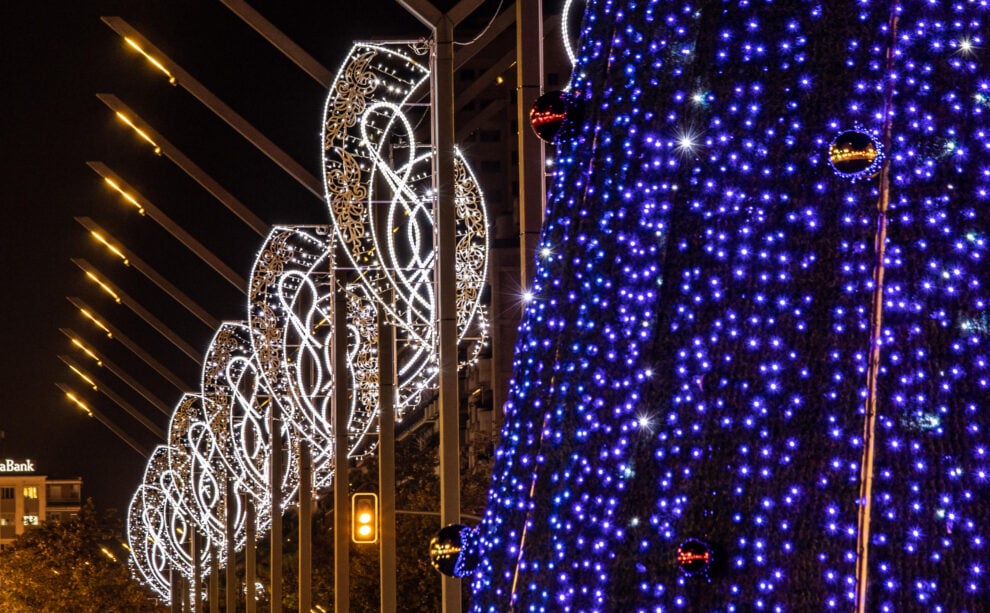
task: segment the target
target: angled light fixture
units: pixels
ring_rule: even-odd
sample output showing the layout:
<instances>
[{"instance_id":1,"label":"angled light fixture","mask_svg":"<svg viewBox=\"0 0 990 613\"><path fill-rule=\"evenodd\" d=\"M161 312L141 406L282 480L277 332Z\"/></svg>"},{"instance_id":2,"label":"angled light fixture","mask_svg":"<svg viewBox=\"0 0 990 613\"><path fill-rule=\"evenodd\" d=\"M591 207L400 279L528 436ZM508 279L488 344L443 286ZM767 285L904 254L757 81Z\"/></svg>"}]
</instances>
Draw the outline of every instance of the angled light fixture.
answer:
<instances>
[{"instance_id":1,"label":"angled light fixture","mask_svg":"<svg viewBox=\"0 0 990 613\"><path fill-rule=\"evenodd\" d=\"M107 284L98 277L92 272L87 270L85 272L86 276L94 282L106 293L114 299L117 304L121 304L122 301L118 294Z\"/></svg>"},{"instance_id":2,"label":"angled light fixture","mask_svg":"<svg viewBox=\"0 0 990 613\"><path fill-rule=\"evenodd\" d=\"M132 38L125 36L123 36L125 43L134 49L143 56L156 68L167 76L170 84L172 85L176 85L177 81L176 77L158 60L146 51Z\"/></svg>"},{"instance_id":3,"label":"angled light fixture","mask_svg":"<svg viewBox=\"0 0 990 613\"><path fill-rule=\"evenodd\" d=\"M130 265L128 258L120 249L111 243L100 233L91 229L90 233L97 241L101 243L112 253L121 259L124 264L128 266Z\"/></svg>"},{"instance_id":4,"label":"angled light fixture","mask_svg":"<svg viewBox=\"0 0 990 613\"><path fill-rule=\"evenodd\" d=\"M98 366L103 366L102 361L95 353L86 346L78 339L73 337L70 342L85 353L85 354L96 362Z\"/></svg>"},{"instance_id":5,"label":"angled light fixture","mask_svg":"<svg viewBox=\"0 0 990 613\"><path fill-rule=\"evenodd\" d=\"M85 382L92 387L94 391L99 391L99 387L93 380L79 369L71 364L67 364L71 370L75 373Z\"/></svg>"},{"instance_id":6,"label":"angled light fixture","mask_svg":"<svg viewBox=\"0 0 990 613\"><path fill-rule=\"evenodd\" d=\"M92 314L85 308L79 308L80 313L87 319L91 321L95 325L104 332L105 332L108 338L113 338L112 332L110 330L106 325ZM82 347L81 343L79 347Z\"/></svg>"},{"instance_id":7,"label":"angled light fixture","mask_svg":"<svg viewBox=\"0 0 990 613\"><path fill-rule=\"evenodd\" d=\"M93 418L92 410L71 391L65 391L66 397L75 404L88 415Z\"/></svg>"},{"instance_id":8,"label":"angled light fixture","mask_svg":"<svg viewBox=\"0 0 990 613\"><path fill-rule=\"evenodd\" d=\"M139 214L144 215L145 211L144 207L129 193L120 186L112 179L108 177L104 177L105 182L115 190L127 201L133 205L138 209Z\"/></svg>"},{"instance_id":9,"label":"angled light fixture","mask_svg":"<svg viewBox=\"0 0 990 613\"><path fill-rule=\"evenodd\" d=\"M115 111L116 116L133 130L144 140L153 146L156 155L161 155L162 153L161 147L143 130L136 125L127 115L119 111Z\"/></svg>"}]
</instances>

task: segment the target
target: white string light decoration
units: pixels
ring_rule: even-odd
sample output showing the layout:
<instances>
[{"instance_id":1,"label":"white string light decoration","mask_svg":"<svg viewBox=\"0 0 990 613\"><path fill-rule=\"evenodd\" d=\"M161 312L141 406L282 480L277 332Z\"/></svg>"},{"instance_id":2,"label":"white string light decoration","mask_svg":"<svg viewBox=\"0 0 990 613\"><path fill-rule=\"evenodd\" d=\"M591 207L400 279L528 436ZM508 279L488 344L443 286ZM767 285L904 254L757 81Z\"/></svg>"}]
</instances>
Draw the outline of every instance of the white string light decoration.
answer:
<instances>
[{"instance_id":1,"label":"white string light decoration","mask_svg":"<svg viewBox=\"0 0 990 613\"><path fill-rule=\"evenodd\" d=\"M332 321L332 263L329 246L329 230L324 226L277 226L272 229L263 245L252 271L249 295L249 323L260 368L266 386L282 409L282 419L292 425L292 435L308 442L313 456L314 487L328 487L332 475L333 441L330 404L333 386L330 356Z\"/></svg>"},{"instance_id":2,"label":"white string light decoration","mask_svg":"<svg viewBox=\"0 0 990 613\"><path fill-rule=\"evenodd\" d=\"M190 535L200 528L194 521L183 498L184 485L170 465L171 450L165 446L159 446L153 451L145 470L143 481L132 499L128 514L128 540L133 551L137 552L132 559L142 578L157 593L167 600L171 595L170 582L165 569L172 568L191 580L193 573L193 562L190 550ZM208 568L208 537L204 537L200 558L201 568Z\"/></svg>"},{"instance_id":3,"label":"white string light decoration","mask_svg":"<svg viewBox=\"0 0 990 613\"><path fill-rule=\"evenodd\" d=\"M259 368L251 339L252 331L244 322L224 322L215 336L205 361L203 383L204 399L209 399L205 406L211 430L227 429L226 440L230 446L228 450L221 449L225 462L239 489L247 493L254 502L257 513L258 531L264 530L269 525L271 504L270 485L271 436L269 427L272 402ZM294 491L294 481L286 474L296 466L291 460L284 467L281 483L282 499L290 499Z\"/></svg>"},{"instance_id":4,"label":"white string light decoration","mask_svg":"<svg viewBox=\"0 0 990 613\"><path fill-rule=\"evenodd\" d=\"M222 323L204 359L201 395L186 394L179 403L170 422L167 447L157 448L128 510L128 530L137 574L163 598L169 597L168 568L192 576L188 537L194 529L204 534L201 567L207 573L209 543L216 543L223 558L227 502L235 505L235 549L244 547L244 513L238 497L227 501L228 477L255 502L259 533L269 527L272 514L269 477L273 441L269 426L274 407L282 412L277 446L287 450L281 485L282 509L294 504L298 489L297 440L306 440L313 450L314 488L329 487L333 473L332 391L332 328L335 292L344 292L348 335L347 366L353 387L347 425L349 458L371 454L378 440L374 428L379 403L378 310L397 328L397 419L423 401L423 393L434 388L437 368L436 296L433 273L435 245L432 146L416 141L417 124L430 118L422 105L409 105L410 94L428 80L428 70L408 55L409 46L356 44L338 74L327 103L324 125L325 185L334 230L319 226L275 227L262 246L250 276L247 323ZM488 265L488 225L483 197L475 178L458 151L455 160L457 341L466 346L464 365L476 361L487 336L487 318L480 300ZM355 276L343 285L335 278L334 239L338 240Z\"/></svg>"},{"instance_id":5,"label":"white string light decoration","mask_svg":"<svg viewBox=\"0 0 990 613\"><path fill-rule=\"evenodd\" d=\"M202 399L199 394L185 394L178 403L171 419L168 432L168 459L171 476L179 491L179 501L182 508L197 526L204 539L206 546L216 546L218 557L223 558L225 551L225 521L224 494L226 487L226 471L206 422Z\"/></svg>"},{"instance_id":6,"label":"white string light decoration","mask_svg":"<svg viewBox=\"0 0 990 613\"><path fill-rule=\"evenodd\" d=\"M164 525L165 505L160 491L142 484L138 487L129 505L127 519L127 531L129 547L131 552L129 563L133 575L146 585L161 599L167 601L171 599L171 587L169 579L171 560L165 551L161 540L153 536L148 529L149 525ZM156 519L148 518L147 514L156 514Z\"/></svg>"},{"instance_id":7,"label":"white string light decoration","mask_svg":"<svg viewBox=\"0 0 990 613\"><path fill-rule=\"evenodd\" d=\"M205 422L217 445L217 449L228 476L233 481L235 492L246 492L254 501L259 510L259 519L264 525L270 519L267 507L270 496L267 484L269 452L267 430L267 421L262 421L256 406L258 399L258 378L252 375L256 372L250 340L250 329L242 322L224 322L218 329L205 355L202 379L202 393ZM235 548L240 549L243 545L245 512L236 496L235 533Z\"/></svg>"},{"instance_id":8,"label":"white string light decoration","mask_svg":"<svg viewBox=\"0 0 990 613\"><path fill-rule=\"evenodd\" d=\"M433 271L435 242L434 231L433 150L429 143L418 143L415 126L429 117L423 106L410 103L411 95L428 80L429 71L408 53L409 45L355 45L335 78L324 112L324 184L335 233L367 294L399 329L398 343L403 350L399 374L401 384L423 387L436 376L436 304ZM455 157L455 203L457 214L457 242L455 251L458 341L472 343L467 352L469 362L475 361L487 335L487 325L480 298L487 274L488 241L487 216L479 185L458 151ZM392 292L394 300L383 298Z\"/></svg>"}]
</instances>

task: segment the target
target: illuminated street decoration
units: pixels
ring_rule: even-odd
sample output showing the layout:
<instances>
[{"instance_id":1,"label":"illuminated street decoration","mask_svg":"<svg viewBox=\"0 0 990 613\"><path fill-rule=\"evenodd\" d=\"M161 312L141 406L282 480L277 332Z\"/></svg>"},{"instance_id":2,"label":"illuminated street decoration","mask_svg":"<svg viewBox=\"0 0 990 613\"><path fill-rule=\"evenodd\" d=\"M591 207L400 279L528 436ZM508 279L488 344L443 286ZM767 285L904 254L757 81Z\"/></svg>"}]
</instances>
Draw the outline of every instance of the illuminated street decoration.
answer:
<instances>
[{"instance_id":1,"label":"illuminated street decoration","mask_svg":"<svg viewBox=\"0 0 990 613\"><path fill-rule=\"evenodd\" d=\"M268 478L269 447L268 425L258 407L264 400L259 394L259 379L248 327L240 322L224 322L217 331L204 358L202 385L205 421L218 445L224 464L240 490L247 492L254 500L264 503L269 497Z\"/></svg>"},{"instance_id":2,"label":"illuminated street decoration","mask_svg":"<svg viewBox=\"0 0 990 613\"><path fill-rule=\"evenodd\" d=\"M184 394L177 404L170 421L167 433L167 448L168 468L171 481L178 489L178 499L184 510L193 521L209 531L209 521L206 516L208 507L202 506L204 494L207 498L212 498L214 488L210 487L208 491L200 492L199 487L213 485L200 482L205 479L215 481L209 474L208 466L204 466L191 439L195 439L203 423L202 403L200 396L192 394ZM207 534L214 535L215 531L210 530Z\"/></svg>"},{"instance_id":3,"label":"illuminated street decoration","mask_svg":"<svg viewBox=\"0 0 990 613\"><path fill-rule=\"evenodd\" d=\"M377 311L373 302L365 297L361 287L347 286L336 290L343 293L346 309L347 349L346 356L352 391L347 429L349 444L348 457L358 457L369 453L375 448L377 438L371 430L378 412L379 394L378 326Z\"/></svg>"},{"instance_id":4,"label":"illuminated street decoration","mask_svg":"<svg viewBox=\"0 0 990 613\"><path fill-rule=\"evenodd\" d=\"M185 488L180 477L170 468L170 448L160 445L153 452L146 467L143 480L132 499L128 512L127 521L128 541L133 552L132 560L141 577L154 591L165 599L170 599L170 583L167 568L175 569L188 579L193 576L193 562L190 552L190 537L199 527L193 520L188 508L188 501L183 499ZM201 568L207 569L209 537L202 539L204 544L200 558Z\"/></svg>"},{"instance_id":5,"label":"illuminated street decoration","mask_svg":"<svg viewBox=\"0 0 990 613\"><path fill-rule=\"evenodd\" d=\"M167 509L162 494L158 489L142 484L137 489L129 505L127 517L127 537L131 555L129 560L132 572L162 600L169 601L171 597L170 573L174 566L162 543L148 528L164 524L164 515ZM154 518L147 516L154 513Z\"/></svg>"},{"instance_id":6,"label":"illuminated street decoration","mask_svg":"<svg viewBox=\"0 0 990 613\"><path fill-rule=\"evenodd\" d=\"M203 406L203 398L199 395L185 394L179 402L173 415L168 432L168 461L173 481L179 488L181 506L206 538L205 543L214 545L219 558L223 559L226 554L226 505L231 501L227 491L227 469L224 463L221 450L208 423ZM244 515L238 497L234 497L234 527L235 539L243 541Z\"/></svg>"},{"instance_id":7,"label":"illuminated street decoration","mask_svg":"<svg viewBox=\"0 0 990 613\"><path fill-rule=\"evenodd\" d=\"M261 247L249 279L246 322L223 322L204 356L200 394L186 394L178 404L169 426L168 445L156 451L128 512L128 536L134 548L136 572L165 599L170 588L166 571L170 566L191 577L188 536L193 529L204 535L204 551L213 543L222 561L226 547L243 548L245 512L238 497L228 501L227 480L248 495L256 510L259 533L271 524L270 462L273 447L287 450L280 482L283 509L294 504L298 490L298 442L305 441L311 446L314 488L326 488L332 483L334 434L331 424L333 390L332 335L336 297L341 295L348 337L346 357L351 389L347 429L349 458L360 458L375 450L379 395L378 332L380 311L397 327L396 420L428 398L437 376L437 341L434 281L432 159L430 145L417 143L411 119L402 111L411 92L428 78L427 70L397 46L356 45L331 90L325 126L327 194L334 226L274 226ZM488 226L484 202L477 180L458 153L454 166L456 226L457 328L467 365L474 362L486 341L487 323L481 299L488 267ZM226 504L235 504L235 542L226 544ZM332 256L336 249L346 257L346 279ZM270 430L274 409L279 411L281 429L275 436Z\"/></svg>"},{"instance_id":8,"label":"illuminated street decoration","mask_svg":"<svg viewBox=\"0 0 990 613\"><path fill-rule=\"evenodd\" d=\"M630 0L589 1L573 85L586 109L585 118L560 142L531 296L524 313L486 513L476 532L480 565L472 578L473 613L553 611L974 611L984 609L990 589L986 563L990 490L990 342L977 323L990 311L990 270L985 237L990 230L990 128L986 2L898 0L691 3Z\"/></svg>"},{"instance_id":9,"label":"illuminated street decoration","mask_svg":"<svg viewBox=\"0 0 990 613\"><path fill-rule=\"evenodd\" d=\"M412 381L414 371L426 377L435 376L436 342L435 290L433 276L434 249L432 163L432 147L417 140L414 127L427 111L409 104L410 96L428 80L428 70L411 56L408 46L356 44L337 75L327 102L324 120L324 177L328 203L336 237L368 295L401 331L400 344L408 348L403 371ZM476 180L459 153L455 157L455 206L457 210L456 289L458 341L470 341L469 360L475 359L486 335L486 319L479 302L487 271L488 234L485 206ZM389 292L395 293L392 302L382 298Z\"/></svg>"},{"instance_id":10,"label":"illuminated street decoration","mask_svg":"<svg viewBox=\"0 0 990 613\"><path fill-rule=\"evenodd\" d=\"M258 255L250 279L248 297L248 321L254 353L270 400L279 403L283 420L292 425L290 439L302 437L309 442L313 455L314 483L317 488L328 485L332 473L333 437L331 426L332 369L329 362L332 296L331 275L332 263L329 259L329 233L325 227L277 227L271 230Z\"/></svg>"}]
</instances>

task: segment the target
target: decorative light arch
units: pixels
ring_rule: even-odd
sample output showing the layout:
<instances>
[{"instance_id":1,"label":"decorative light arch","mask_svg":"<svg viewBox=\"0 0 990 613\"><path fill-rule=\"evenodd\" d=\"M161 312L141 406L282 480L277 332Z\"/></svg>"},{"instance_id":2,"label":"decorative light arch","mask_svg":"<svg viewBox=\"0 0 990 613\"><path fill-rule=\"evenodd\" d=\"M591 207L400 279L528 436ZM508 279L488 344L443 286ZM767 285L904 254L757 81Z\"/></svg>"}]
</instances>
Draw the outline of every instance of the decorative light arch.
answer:
<instances>
[{"instance_id":1,"label":"decorative light arch","mask_svg":"<svg viewBox=\"0 0 990 613\"><path fill-rule=\"evenodd\" d=\"M226 504L235 504L235 549L244 547L244 513L238 497L230 499L226 485L229 478L255 502L259 532L271 523L270 461L274 435L289 452L280 481L283 509L294 503L298 489L297 441L306 440L313 451L314 487L328 487L334 470L330 403L334 386L331 356L335 297L342 294L348 333L347 365L354 390L347 427L350 458L362 457L374 450L378 397L378 313L382 310L399 331L397 418L422 402L437 374L432 171L433 150L415 139L416 125L429 117L424 105L410 105L410 95L428 79L428 71L411 56L409 45L355 45L330 91L325 118L325 185L333 226L276 226L261 247L250 275L246 322L225 322L219 327L205 356L200 393L185 395L178 404L169 426L168 445L155 450L127 514L135 570L162 598L169 598L168 567L192 577L188 538L194 529L204 534L201 568L208 570L210 546L224 559ZM487 274L488 226L482 193L474 176L458 152L455 161L455 207L457 216L456 287L458 341L466 346L466 364L475 361L487 338L487 323L481 297ZM344 282L332 254L344 253L353 276ZM276 436L269 428L274 408L281 410L281 430Z\"/></svg>"},{"instance_id":2,"label":"decorative light arch","mask_svg":"<svg viewBox=\"0 0 990 613\"><path fill-rule=\"evenodd\" d=\"M335 234L368 295L405 336L404 345L414 353L406 356L405 373L416 367L428 378L435 374L437 332L433 272L434 249L433 206L435 198L432 181L433 146L417 141L415 125L427 117L424 107L411 102L414 93L428 81L429 71L412 56L410 45L355 44L333 83L324 114L324 183ZM468 359L476 359L487 331L481 300L488 264L487 213L478 183L458 151L455 157L455 203L457 211L456 267L457 271L458 342L472 341ZM395 300L384 299L391 292Z\"/></svg>"}]
</instances>

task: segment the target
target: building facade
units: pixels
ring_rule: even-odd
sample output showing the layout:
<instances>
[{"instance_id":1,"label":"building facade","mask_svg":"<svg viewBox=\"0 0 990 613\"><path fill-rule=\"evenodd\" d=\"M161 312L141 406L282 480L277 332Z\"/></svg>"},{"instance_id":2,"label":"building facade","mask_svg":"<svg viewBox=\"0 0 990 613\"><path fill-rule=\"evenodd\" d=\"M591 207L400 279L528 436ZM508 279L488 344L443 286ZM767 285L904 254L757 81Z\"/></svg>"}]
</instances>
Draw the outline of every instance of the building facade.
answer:
<instances>
[{"instance_id":1,"label":"building facade","mask_svg":"<svg viewBox=\"0 0 990 613\"><path fill-rule=\"evenodd\" d=\"M45 521L61 521L75 516L81 509L81 478L63 479L51 479L45 475L37 473L33 461L29 459L21 461L7 459L0 462L0 550L4 549L12 543L17 536Z\"/></svg>"}]
</instances>

